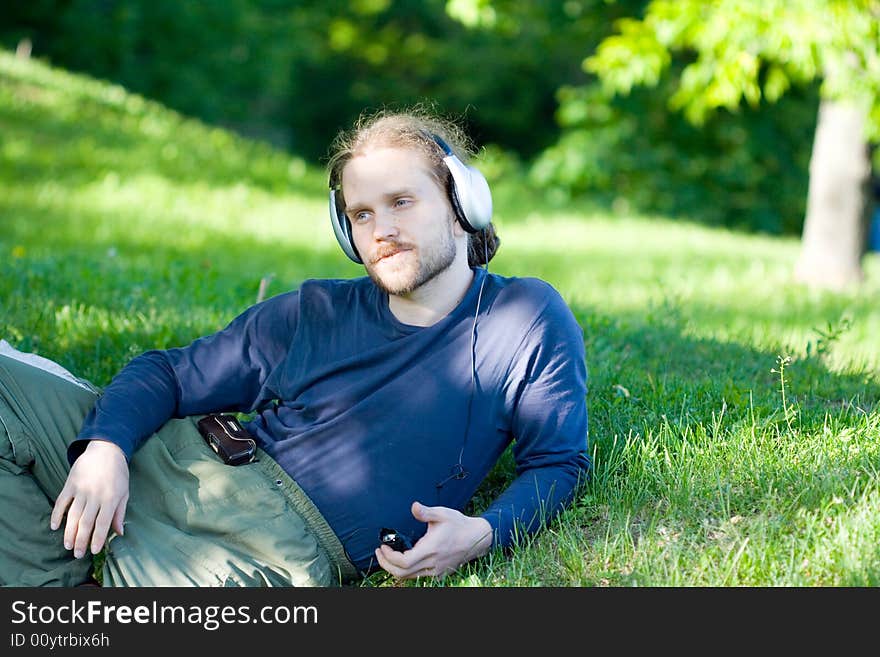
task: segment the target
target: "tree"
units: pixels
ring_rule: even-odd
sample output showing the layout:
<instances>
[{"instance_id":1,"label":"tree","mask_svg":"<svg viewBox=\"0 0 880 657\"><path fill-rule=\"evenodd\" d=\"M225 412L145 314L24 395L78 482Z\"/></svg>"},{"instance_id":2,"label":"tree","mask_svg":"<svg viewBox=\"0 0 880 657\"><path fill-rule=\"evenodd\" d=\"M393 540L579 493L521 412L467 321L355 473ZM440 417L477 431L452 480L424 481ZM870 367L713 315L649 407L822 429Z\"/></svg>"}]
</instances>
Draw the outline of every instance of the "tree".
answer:
<instances>
[{"instance_id":1,"label":"tree","mask_svg":"<svg viewBox=\"0 0 880 657\"><path fill-rule=\"evenodd\" d=\"M699 126L711 112L722 107L735 112L743 101L754 106L763 100L774 103L793 86L821 79L821 102L810 167L810 180L801 254L794 273L798 279L812 286L838 289L862 280L861 260L865 247L870 166L868 142L880 136L880 0L650 0L642 19L620 19L616 33L606 38L584 63L585 69L598 75L609 93L626 94L636 85L656 85L669 68L673 55L684 54L691 58L682 70L670 104Z\"/></svg>"}]
</instances>

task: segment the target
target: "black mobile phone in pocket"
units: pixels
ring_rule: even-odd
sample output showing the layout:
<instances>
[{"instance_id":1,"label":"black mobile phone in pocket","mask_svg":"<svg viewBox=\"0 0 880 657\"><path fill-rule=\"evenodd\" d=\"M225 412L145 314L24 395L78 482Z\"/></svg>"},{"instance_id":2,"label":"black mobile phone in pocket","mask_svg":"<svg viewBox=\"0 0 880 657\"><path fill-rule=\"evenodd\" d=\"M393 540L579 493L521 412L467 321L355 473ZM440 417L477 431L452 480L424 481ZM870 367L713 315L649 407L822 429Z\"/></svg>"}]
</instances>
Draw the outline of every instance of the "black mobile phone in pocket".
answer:
<instances>
[{"instance_id":1,"label":"black mobile phone in pocket","mask_svg":"<svg viewBox=\"0 0 880 657\"><path fill-rule=\"evenodd\" d=\"M230 465L240 465L252 462L256 455L256 441L244 428L233 415L225 414L211 414L198 421L197 425L200 432L208 444L221 458L224 462Z\"/></svg>"}]
</instances>

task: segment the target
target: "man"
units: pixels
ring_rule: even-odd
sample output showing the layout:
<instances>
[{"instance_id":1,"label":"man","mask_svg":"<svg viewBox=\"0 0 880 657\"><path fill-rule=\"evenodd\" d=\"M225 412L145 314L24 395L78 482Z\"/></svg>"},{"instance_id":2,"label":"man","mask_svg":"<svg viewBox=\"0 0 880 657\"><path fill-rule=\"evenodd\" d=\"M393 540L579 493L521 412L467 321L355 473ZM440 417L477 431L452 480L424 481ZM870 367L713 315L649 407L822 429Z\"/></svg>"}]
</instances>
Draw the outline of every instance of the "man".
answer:
<instances>
[{"instance_id":1,"label":"man","mask_svg":"<svg viewBox=\"0 0 880 657\"><path fill-rule=\"evenodd\" d=\"M222 330L182 348L148 352L132 360L101 394L88 383L0 354L0 492L19 512L4 519L0 575L2 583L76 585L88 577L87 553L107 549L102 573L103 585L330 585L346 582L380 568L400 578L440 576L541 526L568 502L588 467L583 332L554 288L536 279L500 277L483 269L497 248L488 185L478 171L461 162L462 134L454 127L426 115L378 114L337 138L330 164L330 219L343 252L366 267L367 277L350 280L315 280L249 308ZM219 412L251 414L244 427L259 444L255 460L238 465L224 464L195 428L199 417ZM518 476L484 513L472 518L461 511L512 439ZM407 543L398 550L379 541L386 529Z\"/></svg>"}]
</instances>

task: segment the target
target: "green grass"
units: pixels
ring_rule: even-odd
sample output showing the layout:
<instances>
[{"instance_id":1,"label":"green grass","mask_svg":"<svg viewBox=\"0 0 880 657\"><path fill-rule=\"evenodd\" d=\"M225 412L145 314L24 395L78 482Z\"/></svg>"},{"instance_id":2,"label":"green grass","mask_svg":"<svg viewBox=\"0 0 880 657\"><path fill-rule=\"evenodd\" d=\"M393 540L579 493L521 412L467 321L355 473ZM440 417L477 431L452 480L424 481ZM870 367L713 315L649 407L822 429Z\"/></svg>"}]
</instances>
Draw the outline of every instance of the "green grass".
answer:
<instances>
[{"instance_id":1,"label":"green grass","mask_svg":"<svg viewBox=\"0 0 880 657\"><path fill-rule=\"evenodd\" d=\"M410 585L485 586L871 586L880 584L880 385L880 256L871 253L865 260L867 282L859 289L837 294L808 291L790 280L799 242L709 229L668 218L601 214L584 207L550 208L517 192L515 181L496 182L497 224L504 243L490 268L502 274L544 277L564 295L584 329L589 373L590 443L595 462L594 474L572 506L540 533L508 553L497 551L441 582L421 581ZM269 147L202 125L116 87L0 54L0 336L21 349L38 352L102 386L137 352L182 344L219 328L256 299L261 278L272 276L267 294L278 294L311 277L352 277L362 273L340 253L327 221L324 172ZM512 475L509 452L481 489L472 507L479 509ZM365 584L392 585L379 574Z\"/></svg>"}]
</instances>

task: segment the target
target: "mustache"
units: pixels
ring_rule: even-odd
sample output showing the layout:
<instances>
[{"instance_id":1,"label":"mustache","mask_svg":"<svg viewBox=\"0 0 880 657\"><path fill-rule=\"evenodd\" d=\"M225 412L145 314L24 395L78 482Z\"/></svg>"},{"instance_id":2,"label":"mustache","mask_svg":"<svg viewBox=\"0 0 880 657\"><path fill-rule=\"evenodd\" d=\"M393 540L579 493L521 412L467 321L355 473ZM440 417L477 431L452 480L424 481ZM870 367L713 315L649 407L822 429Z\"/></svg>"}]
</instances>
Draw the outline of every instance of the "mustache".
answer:
<instances>
[{"instance_id":1,"label":"mustache","mask_svg":"<svg viewBox=\"0 0 880 657\"><path fill-rule=\"evenodd\" d=\"M393 242L380 245L370 258L370 263L375 264L381 259L395 254L401 251L410 250L414 247L409 244L397 242Z\"/></svg>"}]
</instances>

